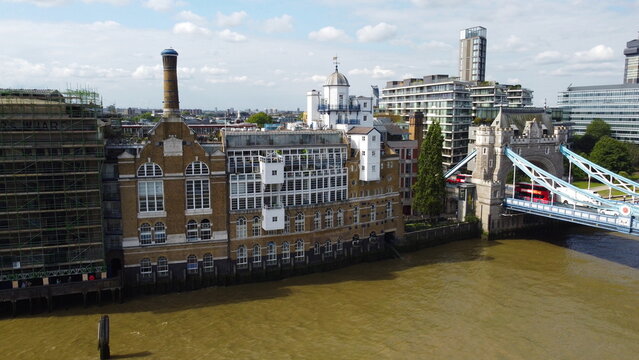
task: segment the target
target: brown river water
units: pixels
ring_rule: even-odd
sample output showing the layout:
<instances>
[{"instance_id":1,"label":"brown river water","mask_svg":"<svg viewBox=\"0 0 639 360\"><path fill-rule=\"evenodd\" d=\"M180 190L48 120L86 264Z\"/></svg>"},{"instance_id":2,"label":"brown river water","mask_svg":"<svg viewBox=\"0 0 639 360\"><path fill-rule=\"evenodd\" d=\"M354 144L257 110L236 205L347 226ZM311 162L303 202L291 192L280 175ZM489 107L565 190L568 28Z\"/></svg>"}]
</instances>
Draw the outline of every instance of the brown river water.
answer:
<instances>
[{"instance_id":1,"label":"brown river water","mask_svg":"<svg viewBox=\"0 0 639 360\"><path fill-rule=\"evenodd\" d=\"M271 282L212 288L177 294L137 297L120 304L109 304L101 306L58 308L54 312L0 319L0 359L97 359L97 322L102 314L109 314L111 322L111 354L114 359L639 359L639 239L610 233L578 230L551 240L527 239L485 241L476 239L456 242L403 255L403 259L361 264L338 270Z\"/></svg>"}]
</instances>

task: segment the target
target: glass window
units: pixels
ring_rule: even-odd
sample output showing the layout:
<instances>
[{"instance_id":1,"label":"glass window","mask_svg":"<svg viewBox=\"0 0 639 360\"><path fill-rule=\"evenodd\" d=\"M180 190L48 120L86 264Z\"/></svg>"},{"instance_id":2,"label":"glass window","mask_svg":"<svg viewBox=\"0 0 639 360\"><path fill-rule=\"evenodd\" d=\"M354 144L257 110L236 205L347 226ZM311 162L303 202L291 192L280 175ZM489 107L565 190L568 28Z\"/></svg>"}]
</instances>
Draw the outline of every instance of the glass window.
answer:
<instances>
[{"instance_id":1,"label":"glass window","mask_svg":"<svg viewBox=\"0 0 639 360\"><path fill-rule=\"evenodd\" d=\"M186 205L188 210L197 209L206 209L210 208L209 185L209 179L196 179L194 180L186 180Z\"/></svg>"},{"instance_id":2,"label":"glass window","mask_svg":"<svg viewBox=\"0 0 639 360\"><path fill-rule=\"evenodd\" d=\"M188 176L209 175L209 170L208 166L204 163L200 161L194 161L187 166L185 173Z\"/></svg>"},{"instance_id":3,"label":"glass window","mask_svg":"<svg viewBox=\"0 0 639 360\"><path fill-rule=\"evenodd\" d=\"M298 213L296 214L295 223L295 231L297 232L301 232L305 231L305 217L303 213Z\"/></svg>"},{"instance_id":4,"label":"glass window","mask_svg":"<svg viewBox=\"0 0 639 360\"><path fill-rule=\"evenodd\" d=\"M140 235L139 239L140 245L148 245L152 243L152 235L151 228L150 224L146 223L143 223L140 227L139 231Z\"/></svg>"},{"instance_id":5,"label":"glass window","mask_svg":"<svg viewBox=\"0 0 639 360\"><path fill-rule=\"evenodd\" d=\"M163 203L163 182L160 180L156 181L142 181L138 182L138 190L139 212L149 212L162 211L164 210Z\"/></svg>"},{"instance_id":6,"label":"glass window","mask_svg":"<svg viewBox=\"0 0 639 360\"><path fill-rule=\"evenodd\" d=\"M321 228L321 214L318 212L316 212L314 216L313 226L313 230L320 230Z\"/></svg>"},{"instance_id":7,"label":"glass window","mask_svg":"<svg viewBox=\"0 0 639 360\"><path fill-rule=\"evenodd\" d=\"M189 255L187 258L187 273L193 274L198 272L198 261L196 256L194 255Z\"/></svg>"},{"instance_id":8,"label":"glass window","mask_svg":"<svg viewBox=\"0 0 639 360\"><path fill-rule=\"evenodd\" d=\"M288 242L284 242L282 245L282 258L283 260L287 260L290 259L290 246Z\"/></svg>"},{"instance_id":9,"label":"glass window","mask_svg":"<svg viewBox=\"0 0 639 360\"><path fill-rule=\"evenodd\" d=\"M261 218L259 217L255 217L253 218L252 231L252 236L256 237L261 235Z\"/></svg>"},{"instance_id":10,"label":"glass window","mask_svg":"<svg viewBox=\"0 0 639 360\"><path fill-rule=\"evenodd\" d=\"M298 260L303 260L304 258L304 242L300 239L299 238L296 242L295 257Z\"/></svg>"},{"instance_id":11,"label":"glass window","mask_svg":"<svg viewBox=\"0 0 639 360\"><path fill-rule=\"evenodd\" d=\"M342 209L338 209L337 216L337 226L343 226L344 224L344 213Z\"/></svg>"},{"instance_id":12,"label":"glass window","mask_svg":"<svg viewBox=\"0 0 639 360\"><path fill-rule=\"evenodd\" d=\"M203 268L204 272L213 272L214 270L214 262L213 255L210 253L205 253L203 257Z\"/></svg>"},{"instance_id":13,"label":"glass window","mask_svg":"<svg viewBox=\"0 0 639 360\"><path fill-rule=\"evenodd\" d=\"M242 238L246 238L247 236L247 222L245 218L241 217L237 219L236 226L236 237L240 239Z\"/></svg>"},{"instance_id":14,"label":"glass window","mask_svg":"<svg viewBox=\"0 0 639 360\"><path fill-rule=\"evenodd\" d=\"M370 214L370 221L376 221L376 207L375 205L371 205Z\"/></svg>"},{"instance_id":15,"label":"glass window","mask_svg":"<svg viewBox=\"0 0 639 360\"><path fill-rule=\"evenodd\" d=\"M137 172L137 176L140 177L158 177L163 175L160 166L155 163L151 162L147 162L139 167Z\"/></svg>"},{"instance_id":16,"label":"glass window","mask_svg":"<svg viewBox=\"0 0 639 360\"><path fill-rule=\"evenodd\" d=\"M164 223L162 222L156 222L154 226L154 239L156 244L165 243L166 241L167 236L166 233L166 228Z\"/></svg>"},{"instance_id":17,"label":"glass window","mask_svg":"<svg viewBox=\"0 0 639 360\"><path fill-rule=\"evenodd\" d=\"M391 218L393 216L392 211L392 204L389 200L386 205L386 218Z\"/></svg>"},{"instance_id":18,"label":"glass window","mask_svg":"<svg viewBox=\"0 0 639 360\"><path fill-rule=\"evenodd\" d=\"M246 247L242 245L242 246L239 247L237 251L237 264L239 265L243 265L247 264L247 251Z\"/></svg>"},{"instance_id":19,"label":"glass window","mask_svg":"<svg viewBox=\"0 0 639 360\"><path fill-rule=\"evenodd\" d=\"M320 246L319 242L315 242L314 247L314 255L319 255L320 253Z\"/></svg>"},{"instance_id":20,"label":"glass window","mask_svg":"<svg viewBox=\"0 0 639 360\"><path fill-rule=\"evenodd\" d=\"M325 215L325 228L329 229L333 227L333 212L331 209L327 209Z\"/></svg>"},{"instance_id":21,"label":"glass window","mask_svg":"<svg viewBox=\"0 0 639 360\"><path fill-rule=\"evenodd\" d=\"M358 224L359 222L359 209L356 205L353 209L353 224Z\"/></svg>"},{"instance_id":22,"label":"glass window","mask_svg":"<svg viewBox=\"0 0 639 360\"><path fill-rule=\"evenodd\" d=\"M261 261L261 248L259 244L255 244L253 248L253 263L260 263Z\"/></svg>"},{"instance_id":23,"label":"glass window","mask_svg":"<svg viewBox=\"0 0 639 360\"><path fill-rule=\"evenodd\" d=\"M162 256L161 255L158 259L157 266L157 270L158 276L168 276L168 261L166 257Z\"/></svg>"},{"instance_id":24,"label":"glass window","mask_svg":"<svg viewBox=\"0 0 639 360\"><path fill-rule=\"evenodd\" d=\"M211 240L211 224L209 220L207 219L203 219L200 224L200 239L203 240Z\"/></svg>"},{"instance_id":25,"label":"glass window","mask_svg":"<svg viewBox=\"0 0 639 360\"><path fill-rule=\"evenodd\" d=\"M144 275L151 274L152 271L151 262L149 258L143 258L140 262L140 273Z\"/></svg>"},{"instance_id":26,"label":"glass window","mask_svg":"<svg viewBox=\"0 0 639 360\"><path fill-rule=\"evenodd\" d=\"M333 248L332 244L330 240L327 240L326 244L325 245L325 251L327 254L331 254L333 250Z\"/></svg>"},{"instance_id":27,"label":"glass window","mask_svg":"<svg viewBox=\"0 0 639 360\"><path fill-rule=\"evenodd\" d=\"M341 239L338 239L336 243L336 250L338 253L343 251L343 244Z\"/></svg>"},{"instance_id":28,"label":"glass window","mask_svg":"<svg viewBox=\"0 0 639 360\"><path fill-rule=\"evenodd\" d=\"M284 219L284 223L285 227L284 228L284 233L290 233L290 217L286 214Z\"/></svg>"},{"instance_id":29,"label":"glass window","mask_svg":"<svg viewBox=\"0 0 639 360\"><path fill-rule=\"evenodd\" d=\"M196 221L194 220L189 220L186 227L186 235L187 241L195 241L199 240L198 235L198 225Z\"/></svg>"},{"instance_id":30,"label":"glass window","mask_svg":"<svg viewBox=\"0 0 639 360\"><path fill-rule=\"evenodd\" d=\"M267 262L271 264L276 263L277 259L277 255L276 246L274 242L269 242L267 246Z\"/></svg>"}]
</instances>

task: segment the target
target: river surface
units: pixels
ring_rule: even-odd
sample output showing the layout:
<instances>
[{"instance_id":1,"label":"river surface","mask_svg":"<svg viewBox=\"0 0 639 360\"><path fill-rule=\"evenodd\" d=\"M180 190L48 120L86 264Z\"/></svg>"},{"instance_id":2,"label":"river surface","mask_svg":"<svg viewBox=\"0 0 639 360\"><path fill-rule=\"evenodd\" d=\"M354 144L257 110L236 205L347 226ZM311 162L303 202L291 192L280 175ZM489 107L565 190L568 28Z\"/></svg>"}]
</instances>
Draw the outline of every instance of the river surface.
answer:
<instances>
[{"instance_id":1,"label":"river surface","mask_svg":"<svg viewBox=\"0 0 639 360\"><path fill-rule=\"evenodd\" d=\"M404 258L356 265L344 269L272 282L213 288L184 293L134 298L123 303L65 309L59 307L54 312L0 320L0 359L98 359L96 329L100 314L109 314L111 322L111 353L115 359L639 359L639 239L577 228L576 233L558 236L554 239L524 239L491 241L467 240L405 254Z\"/></svg>"}]
</instances>

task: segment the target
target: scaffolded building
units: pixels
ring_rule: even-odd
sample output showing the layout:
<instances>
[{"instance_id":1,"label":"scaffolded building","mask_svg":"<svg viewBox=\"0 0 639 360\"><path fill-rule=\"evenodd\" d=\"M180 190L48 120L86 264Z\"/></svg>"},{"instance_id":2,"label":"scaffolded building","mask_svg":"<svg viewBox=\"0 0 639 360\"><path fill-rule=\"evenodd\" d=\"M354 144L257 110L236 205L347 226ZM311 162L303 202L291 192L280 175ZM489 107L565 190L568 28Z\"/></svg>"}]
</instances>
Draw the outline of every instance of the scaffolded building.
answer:
<instances>
[{"instance_id":1,"label":"scaffolded building","mask_svg":"<svg viewBox=\"0 0 639 360\"><path fill-rule=\"evenodd\" d=\"M102 227L100 170L103 159L104 145L97 127L102 108L98 93L84 90L61 92L53 90L14 90L0 89L0 288L21 286L25 283L47 284L51 281L61 282L85 280L105 271Z\"/></svg>"}]
</instances>

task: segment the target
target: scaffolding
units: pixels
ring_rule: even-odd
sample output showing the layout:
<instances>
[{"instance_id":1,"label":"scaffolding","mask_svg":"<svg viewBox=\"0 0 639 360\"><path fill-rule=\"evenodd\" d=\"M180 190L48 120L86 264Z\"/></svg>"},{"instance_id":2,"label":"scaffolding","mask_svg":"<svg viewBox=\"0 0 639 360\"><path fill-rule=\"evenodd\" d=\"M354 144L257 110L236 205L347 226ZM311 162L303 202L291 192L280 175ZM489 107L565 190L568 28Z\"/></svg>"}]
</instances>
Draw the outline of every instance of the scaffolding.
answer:
<instances>
[{"instance_id":1,"label":"scaffolding","mask_svg":"<svg viewBox=\"0 0 639 360\"><path fill-rule=\"evenodd\" d=\"M100 95L90 90L68 90L64 92L47 90L0 89L0 285L6 286L8 281L38 279L63 276L68 277L105 271L101 209L101 190L100 173L104 155L104 147L98 125L102 110Z\"/></svg>"}]
</instances>

